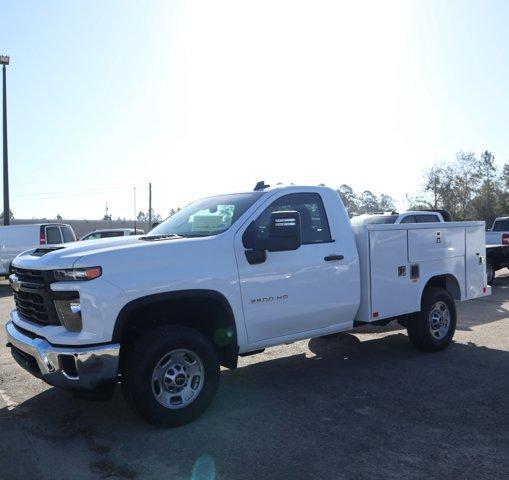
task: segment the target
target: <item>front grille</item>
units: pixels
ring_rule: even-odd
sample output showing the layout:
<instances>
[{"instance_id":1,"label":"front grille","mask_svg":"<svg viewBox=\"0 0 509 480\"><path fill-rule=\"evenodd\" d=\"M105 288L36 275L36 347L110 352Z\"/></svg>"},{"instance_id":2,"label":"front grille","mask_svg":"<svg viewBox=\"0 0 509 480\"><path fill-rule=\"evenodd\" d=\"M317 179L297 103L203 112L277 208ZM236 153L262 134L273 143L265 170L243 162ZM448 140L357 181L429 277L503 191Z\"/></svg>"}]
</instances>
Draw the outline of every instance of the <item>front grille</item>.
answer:
<instances>
[{"instance_id":1,"label":"front grille","mask_svg":"<svg viewBox=\"0 0 509 480\"><path fill-rule=\"evenodd\" d=\"M28 283L32 285L44 285L50 282L46 282L47 272L40 270L23 269L14 267L12 267L12 273L16 274L20 282L24 282Z\"/></svg>"},{"instance_id":2,"label":"front grille","mask_svg":"<svg viewBox=\"0 0 509 480\"><path fill-rule=\"evenodd\" d=\"M30 320L46 324L52 324L48 310L44 297L39 294L20 290L20 291L14 293L15 302L19 313ZM59 324L58 320L55 324Z\"/></svg>"},{"instance_id":3,"label":"front grille","mask_svg":"<svg viewBox=\"0 0 509 480\"><path fill-rule=\"evenodd\" d=\"M53 302L53 294L49 286L52 281L50 277L51 272L39 270L23 269L13 267L12 271L16 276L20 284L18 290L14 290L14 300L18 311L20 315L29 321L44 325L61 325Z\"/></svg>"}]
</instances>

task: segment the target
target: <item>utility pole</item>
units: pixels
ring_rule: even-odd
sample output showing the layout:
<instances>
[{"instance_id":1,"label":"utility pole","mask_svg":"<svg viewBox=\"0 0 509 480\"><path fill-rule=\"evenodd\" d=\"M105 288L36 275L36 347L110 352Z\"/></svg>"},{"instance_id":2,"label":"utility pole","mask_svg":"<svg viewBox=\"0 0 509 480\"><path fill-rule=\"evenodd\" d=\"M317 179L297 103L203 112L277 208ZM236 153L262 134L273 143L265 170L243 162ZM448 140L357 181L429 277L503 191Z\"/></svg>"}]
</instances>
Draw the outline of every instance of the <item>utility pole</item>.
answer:
<instances>
[{"instance_id":1,"label":"utility pole","mask_svg":"<svg viewBox=\"0 0 509 480\"><path fill-rule=\"evenodd\" d=\"M108 203L106 202L105 212L105 216L104 218L109 221L110 229L112 226L112 221L111 217L108 212L109 212Z\"/></svg>"},{"instance_id":2,"label":"utility pole","mask_svg":"<svg viewBox=\"0 0 509 480\"><path fill-rule=\"evenodd\" d=\"M134 229L136 234L136 215L137 217L136 208L136 188L134 185Z\"/></svg>"},{"instance_id":3,"label":"utility pole","mask_svg":"<svg viewBox=\"0 0 509 480\"><path fill-rule=\"evenodd\" d=\"M6 65L9 65L10 58L7 56L0 55L0 63L3 68L3 194L4 206L3 204L4 225L10 225L9 189L8 172L8 156L7 133L7 106L6 83Z\"/></svg>"},{"instance_id":4,"label":"utility pole","mask_svg":"<svg viewBox=\"0 0 509 480\"><path fill-rule=\"evenodd\" d=\"M150 181L149 184L149 206L148 217L149 221L148 230L149 232L152 228L152 187Z\"/></svg>"}]
</instances>

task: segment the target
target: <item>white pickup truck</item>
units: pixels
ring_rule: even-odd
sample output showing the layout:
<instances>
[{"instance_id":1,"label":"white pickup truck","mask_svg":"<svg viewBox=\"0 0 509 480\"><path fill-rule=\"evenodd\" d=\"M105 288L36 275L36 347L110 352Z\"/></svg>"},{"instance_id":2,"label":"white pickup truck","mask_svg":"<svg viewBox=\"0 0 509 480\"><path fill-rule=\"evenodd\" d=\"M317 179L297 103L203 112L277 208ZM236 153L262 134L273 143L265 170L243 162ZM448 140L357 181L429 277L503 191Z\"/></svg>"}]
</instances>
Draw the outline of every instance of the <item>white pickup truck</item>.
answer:
<instances>
[{"instance_id":1,"label":"white pickup truck","mask_svg":"<svg viewBox=\"0 0 509 480\"><path fill-rule=\"evenodd\" d=\"M54 386L81 391L109 391L120 382L127 401L145 419L160 426L175 426L189 422L207 409L217 389L221 366L234 369L240 356L256 353L269 346L335 333L366 324L384 325L396 319L407 328L410 341L419 349L436 352L449 346L456 324L455 300L466 300L490 294L485 272L484 222L469 222L352 226L337 192L325 187L278 186L272 189L260 184L256 191L215 196L193 202L144 236L109 239L32 250L22 253L13 261L11 279L16 306L6 327L13 357L25 368Z\"/></svg>"},{"instance_id":2,"label":"white pickup truck","mask_svg":"<svg viewBox=\"0 0 509 480\"><path fill-rule=\"evenodd\" d=\"M486 232L486 245L509 245L509 217L499 217L494 220L491 229Z\"/></svg>"},{"instance_id":3,"label":"white pickup truck","mask_svg":"<svg viewBox=\"0 0 509 480\"><path fill-rule=\"evenodd\" d=\"M364 214L350 218L353 226L376 224L395 224L418 223L433 223L438 222L451 221L450 214L444 210L438 210L434 211L430 210L422 210L418 211L408 211L400 213L393 212L370 214ZM445 214L447 216L447 220L443 218Z\"/></svg>"},{"instance_id":4,"label":"white pickup truck","mask_svg":"<svg viewBox=\"0 0 509 480\"><path fill-rule=\"evenodd\" d=\"M486 231L486 243L487 259L486 263L487 277L487 281L490 286L495 282L495 272L501 269L509 267L509 217L499 217L494 220L491 230Z\"/></svg>"}]
</instances>

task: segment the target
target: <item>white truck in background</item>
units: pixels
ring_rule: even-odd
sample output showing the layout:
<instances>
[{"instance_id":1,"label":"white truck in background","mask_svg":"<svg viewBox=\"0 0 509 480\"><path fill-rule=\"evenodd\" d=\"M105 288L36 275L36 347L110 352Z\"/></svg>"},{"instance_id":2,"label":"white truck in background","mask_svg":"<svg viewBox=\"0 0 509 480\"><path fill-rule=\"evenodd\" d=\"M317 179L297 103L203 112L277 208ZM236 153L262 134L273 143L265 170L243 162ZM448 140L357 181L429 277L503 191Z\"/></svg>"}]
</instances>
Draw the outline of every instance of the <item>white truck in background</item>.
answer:
<instances>
[{"instance_id":1,"label":"white truck in background","mask_svg":"<svg viewBox=\"0 0 509 480\"><path fill-rule=\"evenodd\" d=\"M419 223L429 223L451 221L450 214L444 210L420 210L416 211L408 211L400 213L396 212L390 212L370 214L363 214L351 218L351 223L355 226L362 225L385 224L396 224Z\"/></svg>"},{"instance_id":2,"label":"white truck in background","mask_svg":"<svg viewBox=\"0 0 509 480\"><path fill-rule=\"evenodd\" d=\"M110 238L144 234L144 230L131 228L112 228L110 229L102 229L94 230L88 233L81 238L80 237L80 241L95 240L107 238Z\"/></svg>"},{"instance_id":3,"label":"white truck in background","mask_svg":"<svg viewBox=\"0 0 509 480\"><path fill-rule=\"evenodd\" d=\"M160 426L175 426L189 422L202 413L211 402L218 386L221 367L236 368L238 357L257 353L269 346L346 331L365 324L384 325L396 319L406 327L410 341L420 350L439 351L449 346L456 328L456 302L491 294L486 284L484 222L461 222L352 226L337 192L325 187L281 186L270 188L262 183L253 191L205 198L188 205L144 236L71 243L59 249L29 250L13 260L11 280L16 306L6 327L12 354L21 366L54 386L86 392L109 392L120 382L128 403L147 421Z\"/></svg>"},{"instance_id":4,"label":"white truck in background","mask_svg":"<svg viewBox=\"0 0 509 480\"><path fill-rule=\"evenodd\" d=\"M509 266L509 217L499 217L494 220L491 229L486 231L486 240L487 260L486 264L487 276L488 285L494 284L496 271Z\"/></svg>"},{"instance_id":5,"label":"white truck in background","mask_svg":"<svg viewBox=\"0 0 509 480\"><path fill-rule=\"evenodd\" d=\"M494 220L491 229L486 231L486 245L509 245L509 217L499 217Z\"/></svg>"},{"instance_id":6,"label":"white truck in background","mask_svg":"<svg viewBox=\"0 0 509 480\"><path fill-rule=\"evenodd\" d=\"M71 225L56 223L41 223L39 224L31 224L0 226L0 276L4 276L8 274L10 265L12 261L17 255L26 250L40 246L53 245L69 242L73 242L77 239Z\"/></svg>"}]
</instances>

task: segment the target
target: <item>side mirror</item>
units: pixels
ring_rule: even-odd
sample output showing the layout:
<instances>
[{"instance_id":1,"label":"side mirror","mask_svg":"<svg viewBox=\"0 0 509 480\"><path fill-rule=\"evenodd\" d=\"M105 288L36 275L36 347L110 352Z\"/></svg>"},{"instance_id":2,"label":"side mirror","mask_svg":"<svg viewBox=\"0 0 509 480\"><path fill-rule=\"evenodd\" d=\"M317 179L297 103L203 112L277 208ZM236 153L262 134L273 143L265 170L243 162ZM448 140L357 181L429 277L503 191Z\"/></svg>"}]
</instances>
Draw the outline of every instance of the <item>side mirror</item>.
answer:
<instances>
[{"instance_id":1,"label":"side mirror","mask_svg":"<svg viewBox=\"0 0 509 480\"><path fill-rule=\"evenodd\" d=\"M263 263L265 262L267 257L266 250L266 241L258 238L258 233L256 224L253 220L245 231L242 238L243 245L246 250L245 251L246 258L249 264L253 265Z\"/></svg>"},{"instance_id":2,"label":"side mirror","mask_svg":"<svg viewBox=\"0 0 509 480\"><path fill-rule=\"evenodd\" d=\"M301 221L299 212L295 211L277 211L271 213L270 219L269 232L267 243L267 250L272 252L296 250L301 246Z\"/></svg>"}]
</instances>

